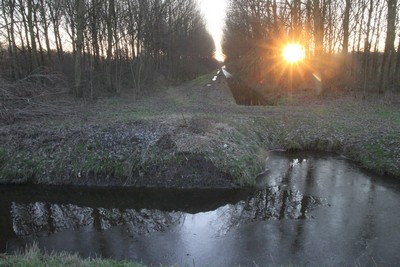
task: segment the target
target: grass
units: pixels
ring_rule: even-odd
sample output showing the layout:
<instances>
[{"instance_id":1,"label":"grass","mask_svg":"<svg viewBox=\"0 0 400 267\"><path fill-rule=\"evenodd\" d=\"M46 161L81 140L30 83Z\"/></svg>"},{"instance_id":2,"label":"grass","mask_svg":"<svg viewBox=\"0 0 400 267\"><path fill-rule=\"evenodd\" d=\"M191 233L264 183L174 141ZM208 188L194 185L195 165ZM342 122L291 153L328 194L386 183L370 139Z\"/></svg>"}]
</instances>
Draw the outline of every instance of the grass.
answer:
<instances>
[{"instance_id":1,"label":"grass","mask_svg":"<svg viewBox=\"0 0 400 267\"><path fill-rule=\"evenodd\" d=\"M374 110L369 111L368 117L369 116L375 118L379 120L383 120L397 124L400 124L400 110L393 110L393 108L384 106L382 105L383 106L378 106L373 109Z\"/></svg>"},{"instance_id":2,"label":"grass","mask_svg":"<svg viewBox=\"0 0 400 267\"><path fill-rule=\"evenodd\" d=\"M239 152L234 161L230 164L232 169L232 175L235 177L239 177L238 183L242 185L254 185L256 175L263 171L265 167L266 151L264 147L263 142L259 135L251 126L243 127L243 123L235 127L237 131L232 133L230 137L231 142L236 145L240 152Z\"/></svg>"},{"instance_id":3,"label":"grass","mask_svg":"<svg viewBox=\"0 0 400 267\"><path fill-rule=\"evenodd\" d=\"M240 185L253 185L256 175L262 171L265 157L265 151L277 148L285 148L291 150L312 150L342 153L354 142L353 149L347 153L354 159L358 160L363 167L376 172L398 175L398 167L395 160L398 155L386 149L393 140L400 139L397 133L388 133L387 138L371 143L362 133L362 127L344 127L340 124L336 127L333 122L321 124L311 121L307 121L308 126L304 127L304 118L300 123L294 118L286 119L285 125L280 125L281 121L277 118L269 118L257 117L252 120L245 121L236 118L223 120L229 127L221 132L212 133L205 128L208 124L191 126L196 134L191 134L181 137L192 143L205 136L210 139L208 150L203 144L182 152L201 154L206 158L211 160L218 168L231 174ZM128 177L136 170L142 171L155 165L170 162L179 163L181 154L163 150L154 145L144 150L137 152L110 147L106 147L97 141L84 140L74 146L66 147L56 152L50 150L45 147L32 151L15 151L4 148L0 149L1 179L3 183L9 182L11 177L13 182L56 183L58 179L67 175L78 176L92 173L106 176L121 177ZM341 140L337 140L338 133L348 137ZM325 132L321 131L323 127L328 127Z\"/></svg>"},{"instance_id":4,"label":"grass","mask_svg":"<svg viewBox=\"0 0 400 267\"><path fill-rule=\"evenodd\" d=\"M0 162L1 164L5 162L7 157L7 152L5 148L1 147L0 148Z\"/></svg>"},{"instance_id":5,"label":"grass","mask_svg":"<svg viewBox=\"0 0 400 267\"><path fill-rule=\"evenodd\" d=\"M70 175L75 177L87 174L91 172L95 174L119 176L123 176L126 171L126 158L120 155L113 155L99 148L89 149L90 145L83 145L79 144L75 148L69 149L63 149L59 151L50 151L45 147L34 150L23 150L19 151L0 149L0 183L27 183L54 184L58 182L66 176Z\"/></svg>"},{"instance_id":6,"label":"grass","mask_svg":"<svg viewBox=\"0 0 400 267\"><path fill-rule=\"evenodd\" d=\"M74 153L76 155L75 159L79 159L79 161L75 161L73 164L78 172L85 173L91 172L105 174L113 174L117 176L121 176L124 175L125 166L124 162L126 161L126 155L121 155L120 157L114 156L98 147L93 147L90 145L79 145Z\"/></svg>"},{"instance_id":7,"label":"grass","mask_svg":"<svg viewBox=\"0 0 400 267\"><path fill-rule=\"evenodd\" d=\"M357 156L358 160L365 169L373 170L377 173L382 174L388 174L396 172L396 167L394 164L392 159L396 157L393 153L387 150L384 145L379 142L374 143L366 144L365 148L364 153L358 153L359 155Z\"/></svg>"},{"instance_id":8,"label":"grass","mask_svg":"<svg viewBox=\"0 0 400 267\"><path fill-rule=\"evenodd\" d=\"M67 266L76 267L140 267L145 267L145 265L139 263L123 261L119 261L108 259L93 258L83 259L76 254L70 254L65 252L61 253L45 253L40 250L37 245L34 244L32 247L28 248L24 251L15 255L10 255L0 254L0 266L9 267L37 267L41 266L58 267L63 267Z\"/></svg>"},{"instance_id":9,"label":"grass","mask_svg":"<svg viewBox=\"0 0 400 267\"><path fill-rule=\"evenodd\" d=\"M210 82L210 81L213 77L217 71L218 70L216 70L209 74L202 75L188 82L187 85L191 87L194 86L200 86Z\"/></svg>"},{"instance_id":10,"label":"grass","mask_svg":"<svg viewBox=\"0 0 400 267\"><path fill-rule=\"evenodd\" d=\"M119 261L110 259L94 258L82 258L75 254L64 252L57 253L55 252L49 253L41 251L35 243L32 246L19 253L14 255L0 254L0 267L40 267L44 266L53 267L147 267L144 264L130 261ZM302 265L277 265L283 267L296 267ZM259 266L254 262L254 266ZM160 264L160 267L165 266Z\"/></svg>"},{"instance_id":11,"label":"grass","mask_svg":"<svg viewBox=\"0 0 400 267\"><path fill-rule=\"evenodd\" d=\"M222 171L227 172L236 178L237 183L243 185L252 185L258 173L262 171L266 151L273 149L312 150L341 153L356 161L369 170L400 177L400 112L395 105L372 104L360 102L354 103L353 99L318 100L317 104L294 105L269 107L250 107L236 106L222 89L215 85L206 87L214 74L208 74L179 86L160 91L151 96L133 102L129 99L117 97L107 99L93 106L85 119L58 120L50 121L36 128L23 124L18 136L5 139L8 143L0 147L0 182L6 183L11 182L56 183L59 178L91 173L129 178L134 171L143 171L158 164L179 163L182 153L196 154L210 160ZM172 150L157 147L157 140L164 135L170 135L172 140L177 146ZM54 141L47 142L42 136L57 137ZM25 143L32 144L32 147L20 145L21 140ZM138 136L139 142L130 141Z\"/></svg>"},{"instance_id":12,"label":"grass","mask_svg":"<svg viewBox=\"0 0 400 267\"><path fill-rule=\"evenodd\" d=\"M2 149L2 156L0 172L0 182L5 183L10 182L11 178L13 183L20 183L29 182L35 175L43 172L43 165L39 163L41 163L41 159L32 156L32 154L28 151L18 151L14 154L6 149Z\"/></svg>"}]
</instances>

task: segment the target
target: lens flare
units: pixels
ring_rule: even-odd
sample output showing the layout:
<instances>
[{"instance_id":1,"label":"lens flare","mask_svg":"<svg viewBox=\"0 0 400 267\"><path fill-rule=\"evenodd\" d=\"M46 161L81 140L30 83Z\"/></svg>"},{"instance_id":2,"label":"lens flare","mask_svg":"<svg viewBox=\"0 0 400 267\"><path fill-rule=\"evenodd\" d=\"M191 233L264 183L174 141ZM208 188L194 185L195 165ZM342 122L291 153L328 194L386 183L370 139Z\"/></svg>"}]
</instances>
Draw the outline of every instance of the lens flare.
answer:
<instances>
[{"instance_id":1,"label":"lens flare","mask_svg":"<svg viewBox=\"0 0 400 267\"><path fill-rule=\"evenodd\" d=\"M290 63L294 63L299 61L305 58L305 53L304 49L301 45L297 44L289 44L285 46L283 50L283 56L286 61Z\"/></svg>"}]
</instances>

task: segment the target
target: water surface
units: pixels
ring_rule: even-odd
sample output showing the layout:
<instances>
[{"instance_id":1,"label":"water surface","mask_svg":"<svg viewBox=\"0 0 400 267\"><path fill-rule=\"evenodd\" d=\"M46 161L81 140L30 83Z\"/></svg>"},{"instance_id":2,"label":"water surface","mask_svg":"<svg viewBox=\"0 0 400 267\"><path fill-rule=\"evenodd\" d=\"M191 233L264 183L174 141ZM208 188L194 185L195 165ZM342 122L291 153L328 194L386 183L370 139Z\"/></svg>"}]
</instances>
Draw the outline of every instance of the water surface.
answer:
<instances>
[{"instance_id":1,"label":"water surface","mask_svg":"<svg viewBox=\"0 0 400 267\"><path fill-rule=\"evenodd\" d=\"M268 171L259 181L260 190L238 190L218 189L196 190L192 189L178 190L110 188L2 186L0 190L0 227L1 231L0 252L11 252L36 241L40 247L49 250L78 252L82 256L98 256L141 261L147 264L213 266L257 266L291 264L310 266L397 266L400 262L400 182L361 171L358 167L342 158L334 155L272 153L267 162Z\"/></svg>"}]
</instances>

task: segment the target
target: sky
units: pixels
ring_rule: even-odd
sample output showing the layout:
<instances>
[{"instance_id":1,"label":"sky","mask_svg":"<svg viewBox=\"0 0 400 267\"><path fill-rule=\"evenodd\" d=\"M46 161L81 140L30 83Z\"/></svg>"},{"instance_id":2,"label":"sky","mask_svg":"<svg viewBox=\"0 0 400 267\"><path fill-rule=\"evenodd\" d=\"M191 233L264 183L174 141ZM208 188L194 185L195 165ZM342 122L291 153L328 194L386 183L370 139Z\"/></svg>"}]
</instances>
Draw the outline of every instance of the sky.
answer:
<instances>
[{"instance_id":1,"label":"sky","mask_svg":"<svg viewBox=\"0 0 400 267\"><path fill-rule=\"evenodd\" d=\"M226 1L228 0L199 0L200 3L207 22L207 28L213 38L216 47L215 54L215 58L220 61L224 61L225 57L222 51L221 43L223 35L223 30L225 17Z\"/></svg>"}]
</instances>

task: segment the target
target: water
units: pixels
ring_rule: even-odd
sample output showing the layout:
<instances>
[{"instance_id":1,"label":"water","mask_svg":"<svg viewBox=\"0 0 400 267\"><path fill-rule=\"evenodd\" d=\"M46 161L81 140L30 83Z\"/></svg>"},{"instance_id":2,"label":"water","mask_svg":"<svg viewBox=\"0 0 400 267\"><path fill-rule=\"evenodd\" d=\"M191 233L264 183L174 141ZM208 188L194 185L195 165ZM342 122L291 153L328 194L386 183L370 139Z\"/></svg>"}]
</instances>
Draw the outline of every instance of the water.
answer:
<instances>
[{"instance_id":1,"label":"water","mask_svg":"<svg viewBox=\"0 0 400 267\"><path fill-rule=\"evenodd\" d=\"M237 105L255 106L260 105L274 105L274 100L272 99L268 100L266 96L260 91L247 85L242 81L238 78L234 76L226 70L226 65L221 68L223 74L226 79L228 85L234 99Z\"/></svg>"},{"instance_id":2,"label":"water","mask_svg":"<svg viewBox=\"0 0 400 267\"><path fill-rule=\"evenodd\" d=\"M268 172L258 179L258 185L261 189L256 191L248 189L240 190L217 189L213 190L169 190L151 189L51 187L0 187L0 227L1 231L0 252L6 251L10 253L33 242L48 250L77 252L83 256L98 256L141 261L148 264L211 266L259 266L289 264L312 266L397 266L400 262L400 182L361 171L358 167L342 158L334 155L291 154L273 153L267 162Z\"/></svg>"}]
</instances>

